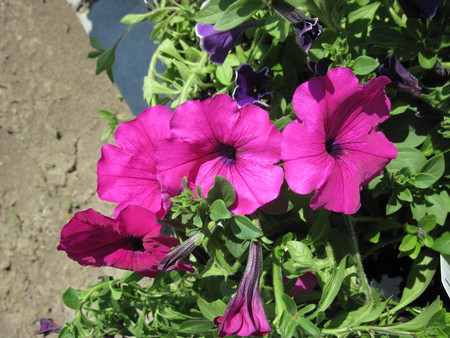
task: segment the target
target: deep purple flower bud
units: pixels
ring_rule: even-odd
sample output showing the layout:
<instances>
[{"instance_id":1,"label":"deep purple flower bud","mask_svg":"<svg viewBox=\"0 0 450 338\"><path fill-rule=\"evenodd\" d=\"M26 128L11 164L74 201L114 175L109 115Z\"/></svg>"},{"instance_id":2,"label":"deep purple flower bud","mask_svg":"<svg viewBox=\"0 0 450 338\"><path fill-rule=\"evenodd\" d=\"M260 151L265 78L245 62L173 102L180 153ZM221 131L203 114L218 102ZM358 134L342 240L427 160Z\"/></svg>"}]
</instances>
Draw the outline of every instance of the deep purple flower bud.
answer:
<instances>
[{"instance_id":1,"label":"deep purple flower bud","mask_svg":"<svg viewBox=\"0 0 450 338\"><path fill-rule=\"evenodd\" d=\"M435 15L437 10L440 5L440 0L399 0L399 3L405 13L407 17L412 18L421 19L432 19Z\"/></svg>"},{"instance_id":2,"label":"deep purple flower bud","mask_svg":"<svg viewBox=\"0 0 450 338\"><path fill-rule=\"evenodd\" d=\"M226 58L230 50L242 42L242 36L245 30L252 26L252 22L248 20L241 24L229 30L221 31L215 30L213 24L196 24L195 28L197 36L200 37L200 45L203 51L211 54L209 60L214 63L221 65Z\"/></svg>"},{"instance_id":3,"label":"deep purple flower bud","mask_svg":"<svg viewBox=\"0 0 450 338\"><path fill-rule=\"evenodd\" d=\"M272 0L271 4L272 6L278 14L290 22L293 26L295 30L296 34L296 41L302 50L306 53L308 52L313 42L319 38L322 33L322 26L318 22L318 18L310 18L300 11L294 7L282 0Z\"/></svg>"},{"instance_id":4,"label":"deep purple flower bud","mask_svg":"<svg viewBox=\"0 0 450 338\"><path fill-rule=\"evenodd\" d=\"M157 268L160 271L170 271L176 269L180 263L182 263L184 258L188 256L197 246L195 243L197 239L202 233L199 232L186 240L181 244L176 247L163 258Z\"/></svg>"},{"instance_id":5,"label":"deep purple flower bud","mask_svg":"<svg viewBox=\"0 0 450 338\"><path fill-rule=\"evenodd\" d=\"M261 101L261 99L271 96L271 92L267 92L267 82L269 71L267 67L255 72L249 64L243 64L237 68L235 81L236 87L233 93L233 97L237 102L240 107L248 103L256 104L265 108L269 107L266 103Z\"/></svg>"},{"instance_id":6,"label":"deep purple flower bud","mask_svg":"<svg viewBox=\"0 0 450 338\"><path fill-rule=\"evenodd\" d=\"M235 295L228 304L223 317L215 317L214 323L219 327L218 335L221 337L227 335L250 336L248 335L260 336L265 335L272 331L265 315L261 300L259 288L259 282L262 271L262 252L260 243L255 242L251 242L249 255L247 265L243 277Z\"/></svg>"},{"instance_id":7,"label":"deep purple flower bud","mask_svg":"<svg viewBox=\"0 0 450 338\"><path fill-rule=\"evenodd\" d=\"M388 86L396 88L400 88L408 91L417 96L420 96L421 92L421 86L418 80L410 73L406 69L397 59L393 53L390 53L385 59L384 63L379 67L378 74L380 76L384 75L390 78L392 82Z\"/></svg>"},{"instance_id":8,"label":"deep purple flower bud","mask_svg":"<svg viewBox=\"0 0 450 338\"><path fill-rule=\"evenodd\" d=\"M52 333L58 333L60 332L62 327L54 322L52 318L41 318L40 321L40 328L37 334L43 334L45 338L48 335Z\"/></svg>"},{"instance_id":9,"label":"deep purple flower bud","mask_svg":"<svg viewBox=\"0 0 450 338\"><path fill-rule=\"evenodd\" d=\"M316 61L312 61L308 58L307 64L309 69L316 75L314 76L323 76L327 73L329 66L333 63L331 59L327 58L324 58L320 60Z\"/></svg>"}]
</instances>

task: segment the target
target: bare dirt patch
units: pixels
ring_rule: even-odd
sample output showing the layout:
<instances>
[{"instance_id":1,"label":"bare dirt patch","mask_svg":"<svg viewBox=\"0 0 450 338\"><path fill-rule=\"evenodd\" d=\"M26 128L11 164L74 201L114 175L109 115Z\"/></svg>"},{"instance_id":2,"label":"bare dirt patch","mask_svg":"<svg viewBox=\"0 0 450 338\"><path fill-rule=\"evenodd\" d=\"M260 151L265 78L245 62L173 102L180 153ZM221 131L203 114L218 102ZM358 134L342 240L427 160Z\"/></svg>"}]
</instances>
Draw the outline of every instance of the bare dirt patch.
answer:
<instances>
[{"instance_id":1,"label":"bare dirt patch","mask_svg":"<svg viewBox=\"0 0 450 338\"><path fill-rule=\"evenodd\" d=\"M67 258L65 253L56 251L61 227L68 221L74 212L92 207L107 214L112 214L112 206L99 201L96 192L96 165L100 152L100 136L107 122L93 118L99 109L114 109L128 115L129 108L116 98L117 90L105 75L95 76L95 61L85 57L91 49L86 35L70 7L62 0L39 1L35 0L0 0L0 22L2 29L0 44L0 264L0 331L2 337L31 337L37 332L39 317L53 317L57 323L62 324L71 318L72 312L62 305L61 295L67 287L85 288L94 283L102 271L90 268L84 268Z\"/></svg>"}]
</instances>

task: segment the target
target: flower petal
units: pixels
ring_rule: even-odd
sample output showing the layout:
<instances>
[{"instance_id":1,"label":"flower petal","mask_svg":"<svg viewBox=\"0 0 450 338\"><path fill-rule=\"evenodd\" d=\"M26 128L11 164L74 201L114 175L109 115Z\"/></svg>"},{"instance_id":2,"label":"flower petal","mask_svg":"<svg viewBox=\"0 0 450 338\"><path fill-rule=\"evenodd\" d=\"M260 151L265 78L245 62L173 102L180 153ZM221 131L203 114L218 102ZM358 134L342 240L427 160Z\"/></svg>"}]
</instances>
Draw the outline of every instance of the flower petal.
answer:
<instances>
[{"instance_id":1,"label":"flower petal","mask_svg":"<svg viewBox=\"0 0 450 338\"><path fill-rule=\"evenodd\" d=\"M113 202L121 203L115 211L116 217L127 205L139 205L163 216L165 212L162 206L161 189L157 176L154 153L156 144L160 139L170 136L169 124L172 114L168 108L159 106L149 108L132 121L123 122L118 128L115 136L118 147L111 145L102 146L102 155L97 165L98 179L98 186L97 191L101 199Z\"/></svg>"},{"instance_id":2,"label":"flower petal","mask_svg":"<svg viewBox=\"0 0 450 338\"><path fill-rule=\"evenodd\" d=\"M282 158L284 162L284 168L287 182L290 188L295 192L301 194L308 194L322 186L334 169L335 161L326 151L325 146L325 135L322 130L310 130L303 124L297 121L294 121L283 129L281 146L282 150Z\"/></svg>"},{"instance_id":3,"label":"flower petal","mask_svg":"<svg viewBox=\"0 0 450 338\"><path fill-rule=\"evenodd\" d=\"M349 68L337 67L328 71L326 76L313 78L299 86L296 90L293 97L293 106L297 116L301 121L305 122L310 129L318 129L323 128L330 114L337 110L338 106L346 99L355 93L362 90L362 86L359 85L357 78Z\"/></svg>"}]
</instances>

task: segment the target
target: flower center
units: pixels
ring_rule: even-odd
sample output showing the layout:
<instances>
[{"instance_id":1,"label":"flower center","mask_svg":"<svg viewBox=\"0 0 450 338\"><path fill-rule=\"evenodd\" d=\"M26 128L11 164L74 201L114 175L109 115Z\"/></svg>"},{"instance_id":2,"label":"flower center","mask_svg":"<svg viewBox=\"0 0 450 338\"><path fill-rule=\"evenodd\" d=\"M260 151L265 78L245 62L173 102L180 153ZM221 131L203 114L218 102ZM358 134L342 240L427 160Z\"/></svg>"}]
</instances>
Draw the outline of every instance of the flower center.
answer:
<instances>
[{"instance_id":1,"label":"flower center","mask_svg":"<svg viewBox=\"0 0 450 338\"><path fill-rule=\"evenodd\" d=\"M336 138L329 138L328 140L327 138L325 145L327 153L328 153L333 157L337 157L341 154L342 150L342 147L337 140L334 139Z\"/></svg>"},{"instance_id":2,"label":"flower center","mask_svg":"<svg viewBox=\"0 0 450 338\"><path fill-rule=\"evenodd\" d=\"M232 146L220 143L216 149L216 153L220 156L225 164L232 164L236 159L236 148Z\"/></svg>"},{"instance_id":3,"label":"flower center","mask_svg":"<svg viewBox=\"0 0 450 338\"><path fill-rule=\"evenodd\" d=\"M136 252L142 252L146 251L143 245L143 243L142 239L134 237L129 237L130 245L130 249Z\"/></svg>"}]
</instances>

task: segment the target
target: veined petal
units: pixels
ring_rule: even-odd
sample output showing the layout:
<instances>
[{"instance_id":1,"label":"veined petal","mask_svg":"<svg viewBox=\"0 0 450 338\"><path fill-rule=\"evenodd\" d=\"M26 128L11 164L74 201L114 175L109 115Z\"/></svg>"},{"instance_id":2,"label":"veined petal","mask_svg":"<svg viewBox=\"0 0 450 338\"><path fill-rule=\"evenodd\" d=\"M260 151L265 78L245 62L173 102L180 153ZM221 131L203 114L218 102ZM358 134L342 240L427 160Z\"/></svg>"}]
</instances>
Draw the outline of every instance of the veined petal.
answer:
<instances>
[{"instance_id":1,"label":"veined petal","mask_svg":"<svg viewBox=\"0 0 450 338\"><path fill-rule=\"evenodd\" d=\"M116 219L118 224L117 228L119 233L124 237L128 236L142 239L146 236L156 235L160 233L161 225L156 221L156 217L154 213L150 212L146 209L141 207L132 205L128 207L121 212Z\"/></svg>"},{"instance_id":2,"label":"veined petal","mask_svg":"<svg viewBox=\"0 0 450 338\"><path fill-rule=\"evenodd\" d=\"M349 68L337 67L328 71L326 76L313 78L299 86L295 92L292 100L294 109L298 117L301 121L305 122L308 128L316 130L324 128L325 122L337 109L341 105L343 101L352 95L362 90L362 86L359 85L357 78Z\"/></svg>"},{"instance_id":3,"label":"veined petal","mask_svg":"<svg viewBox=\"0 0 450 338\"><path fill-rule=\"evenodd\" d=\"M225 94L220 94L203 101L196 100L188 101L182 104L175 109L174 116L171 121L170 126L173 133L177 137L190 142L200 142L205 143L206 148L208 143L212 148L219 142L223 142L232 132L237 120L239 119L239 109L236 102L229 96Z\"/></svg>"},{"instance_id":4,"label":"veined petal","mask_svg":"<svg viewBox=\"0 0 450 338\"><path fill-rule=\"evenodd\" d=\"M240 110L239 118L231 132L225 139L225 143L233 143L237 150L238 157L247 160L256 160L261 163L277 163L280 159L280 150L281 134L277 128L270 122L268 112L255 105L249 104L242 107Z\"/></svg>"},{"instance_id":5,"label":"veined petal","mask_svg":"<svg viewBox=\"0 0 450 338\"><path fill-rule=\"evenodd\" d=\"M313 131L309 129L303 124L297 121L293 121L283 130L281 147L282 149L282 158L284 162L284 169L288 186L295 192L301 194L307 194L321 187L334 169L335 159L326 152L325 145L325 136L322 130Z\"/></svg>"},{"instance_id":6,"label":"veined petal","mask_svg":"<svg viewBox=\"0 0 450 338\"><path fill-rule=\"evenodd\" d=\"M332 172L325 183L318 189L311 200L310 205L313 210L320 209L325 209L337 212L342 212L346 214L354 214L360 207L360 192L364 174L364 170L357 165L357 163L353 162L351 157L347 157L343 158L338 158Z\"/></svg>"},{"instance_id":7,"label":"veined petal","mask_svg":"<svg viewBox=\"0 0 450 338\"><path fill-rule=\"evenodd\" d=\"M156 144L160 139L170 136L169 124L172 114L168 108L161 106L149 107L134 120L121 123L117 130L115 137L118 146L106 145L102 147L102 155L97 165L98 179L98 186L97 191L101 199L113 202L121 203L115 212L116 217L127 205L139 205L148 209L162 217L166 213L162 206L161 189L157 176L154 153Z\"/></svg>"}]
</instances>

